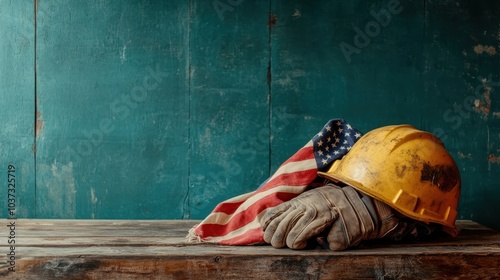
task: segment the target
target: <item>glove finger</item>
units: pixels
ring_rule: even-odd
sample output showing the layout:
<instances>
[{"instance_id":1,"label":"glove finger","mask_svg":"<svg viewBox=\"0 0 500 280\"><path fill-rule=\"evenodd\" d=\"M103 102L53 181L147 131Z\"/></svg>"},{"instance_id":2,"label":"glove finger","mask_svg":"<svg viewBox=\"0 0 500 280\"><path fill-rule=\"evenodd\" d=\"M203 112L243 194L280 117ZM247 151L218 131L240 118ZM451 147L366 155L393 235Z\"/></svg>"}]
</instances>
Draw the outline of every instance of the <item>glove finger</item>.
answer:
<instances>
[{"instance_id":1,"label":"glove finger","mask_svg":"<svg viewBox=\"0 0 500 280\"><path fill-rule=\"evenodd\" d=\"M296 208L287 207L283 207L277 211L275 212L277 213L269 213L271 218L267 222L267 224L263 230L264 230L264 235L263 237L265 242L269 243L275 247L277 247L272 244L272 241L275 235L279 236L284 234L280 232L277 232L279 226L283 219L288 216L289 212L291 212ZM285 245L281 246L276 248L280 248L284 246ZM268 216L267 213L266 216Z\"/></svg>"},{"instance_id":2,"label":"glove finger","mask_svg":"<svg viewBox=\"0 0 500 280\"><path fill-rule=\"evenodd\" d=\"M277 225L275 231L272 235L272 237L270 240L271 245L276 248L281 248L286 246L286 240L289 233L303 214L303 209L290 209L292 210L284 214L286 215L281 215L280 218L283 217ZM271 224L275 223L273 221ZM265 234L267 234L267 230Z\"/></svg>"},{"instance_id":3,"label":"glove finger","mask_svg":"<svg viewBox=\"0 0 500 280\"><path fill-rule=\"evenodd\" d=\"M349 248L349 239L347 235L346 236L346 231L344 226L344 222L339 216L339 219L335 220L330 231L328 235L327 240L329 244L329 248L334 251L338 251L345 250L348 246Z\"/></svg>"},{"instance_id":4,"label":"glove finger","mask_svg":"<svg viewBox=\"0 0 500 280\"><path fill-rule=\"evenodd\" d=\"M329 226L334 222L338 215L332 215L337 213L336 212L318 213L314 213L314 211L306 211L306 214L297 222L297 226L292 229L287 238L287 246L294 249L302 249L307 245L307 241L311 238L321 233L325 228Z\"/></svg>"},{"instance_id":5,"label":"glove finger","mask_svg":"<svg viewBox=\"0 0 500 280\"><path fill-rule=\"evenodd\" d=\"M286 202L272 208L268 211L265 214L261 219L260 221L261 227L265 232L267 230L266 229L272 221L274 221L277 217L281 216L293 206L288 202Z\"/></svg>"},{"instance_id":6,"label":"glove finger","mask_svg":"<svg viewBox=\"0 0 500 280\"><path fill-rule=\"evenodd\" d=\"M299 218L298 216L294 226L290 229L288 234L286 238L286 243L289 248L296 249L302 249L306 244L307 239L304 240L302 234L310 225L317 216L317 210L313 207L306 207ZM309 235L308 231L305 235Z\"/></svg>"}]
</instances>

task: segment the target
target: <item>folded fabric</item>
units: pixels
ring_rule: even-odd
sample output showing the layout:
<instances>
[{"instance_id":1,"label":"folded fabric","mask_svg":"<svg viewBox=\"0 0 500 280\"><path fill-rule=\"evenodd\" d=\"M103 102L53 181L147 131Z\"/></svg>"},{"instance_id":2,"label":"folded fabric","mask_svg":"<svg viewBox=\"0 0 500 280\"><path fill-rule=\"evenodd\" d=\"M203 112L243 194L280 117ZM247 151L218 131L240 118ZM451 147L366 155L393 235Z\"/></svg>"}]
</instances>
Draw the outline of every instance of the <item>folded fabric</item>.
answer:
<instances>
[{"instance_id":1,"label":"folded fabric","mask_svg":"<svg viewBox=\"0 0 500 280\"><path fill-rule=\"evenodd\" d=\"M309 188L314 187L312 184L317 177L317 171L325 171L336 160L342 158L362 135L358 130L342 119L332 119L326 123L322 130L317 134L304 146L278 168L274 174L261 184L257 190L227 200L218 204L215 208L202 222L191 229L186 237L189 242L208 242L226 245L248 245L264 243L264 233L261 228L260 219L270 209L299 195Z\"/></svg>"}]
</instances>

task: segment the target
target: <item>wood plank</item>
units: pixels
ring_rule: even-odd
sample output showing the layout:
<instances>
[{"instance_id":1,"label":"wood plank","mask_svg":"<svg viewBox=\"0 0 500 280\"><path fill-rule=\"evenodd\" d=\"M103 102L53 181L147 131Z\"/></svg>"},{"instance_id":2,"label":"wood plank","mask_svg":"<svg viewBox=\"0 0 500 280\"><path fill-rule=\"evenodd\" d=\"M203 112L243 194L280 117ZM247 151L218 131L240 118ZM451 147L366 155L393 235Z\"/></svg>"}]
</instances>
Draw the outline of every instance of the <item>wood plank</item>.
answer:
<instances>
[{"instance_id":1,"label":"wood plank","mask_svg":"<svg viewBox=\"0 0 500 280\"><path fill-rule=\"evenodd\" d=\"M443 256L426 255L415 258L408 258L404 256L333 256L329 255L319 256L268 256L257 261L255 256L239 256L215 255L210 257L206 256L199 257L187 256L183 258L165 258L152 261L143 258L121 259L95 258L56 259L50 260L42 258L28 262L19 267L25 279L104 279L180 279L302 279L381 279L385 278L426 279L494 279L500 275L498 258L494 259L488 256L476 256L472 258L466 255L457 255L447 261L443 261ZM487 264L491 269L478 269ZM4 279L14 279L12 273Z\"/></svg>"},{"instance_id":2,"label":"wood plank","mask_svg":"<svg viewBox=\"0 0 500 280\"><path fill-rule=\"evenodd\" d=\"M29 220L19 219L15 221L16 227L16 236L22 240L30 241L29 243L19 242L20 246L36 245L47 246L46 242L52 242L56 240L69 240L65 243L71 244L71 240L80 241L88 237L90 243L98 244L97 240L111 240L125 238L132 245L140 244L144 240L159 240L159 238L165 238L178 243L183 243L188 230L199 221L187 220L144 220L132 221L102 220ZM447 244L457 244L470 246L476 244L498 244L500 233L470 221L458 220L457 225L461 231L458 237L454 238L439 237L428 241L410 244L408 246L422 247L430 244L443 246ZM6 244L0 244L0 246L9 246Z\"/></svg>"},{"instance_id":3,"label":"wood plank","mask_svg":"<svg viewBox=\"0 0 500 280\"><path fill-rule=\"evenodd\" d=\"M61 220L28 220L18 219L16 222L18 236L58 236L62 237L81 236L174 236L185 236L189 228L190 228L199 221L187 220L168 221L166 220L159 221L151 220Z\"/></svg>"},{"instance_id":4,"label":"wood plank","mask_svg":"<svg viewBox=\"0 0 500 280\"><path fill-rule=\"evenodd\" d=\"M36 148L35 143L35 76L34 53L34 1L0 1L0 8L0 72L0 119L2 123L2 128L0 136L0 178L2 189L0 193L0 217L9 217L7 194L15 195L15 214L19 217L35 217L35 168L34 161ZM7 192L7 179L14 179L14 186L10 188L12 191ZM15 167L11 177L7 175L9 165ZM43 126L43 119L38 120L38 126Z\"/></svg>"},{"instance_id":5,"label":"wood plank","mask_svg":"<svg viewBox=\"0 0 500 280\"><path fill-rule=\"evenodd\" d=\"M37 54L39 111L45 123L37 144L37 218L113 219L182 218L186 210L184 204L188 191L188 132L189 128L188 85L188 2L155 1L114 2L92 0L88 1L37 1Z\"/></svg>"},{"instance_id":6,"label":"wood plank","mask_svg":"<svg viewBox=\"0 0 500 280\"><path fill-rule=\"evenodd\" d=\"M233 279L237 278L252 279L316 279L389 278L434 278L479 279L500 277L500 233L470 221L456 221L462 233L456 238L440 238L412 244L387 244L371 242L355 249L339 252L335 252L325 249L294 250L286 249L276 249L270 246L220 246L212 244L185 243L184 237L188 228L200 221L143 220L139 221L97 220L20 220L15 230L20 233L16 241L16 272L8 273L6 264L0 264L0 275L7 279L100 279L104 278L135 279L147 278L152 279ZM1 250L8 250L7 244L0 244Z\"/></svg>"},{"instance_id":7,"label":"wood plank","mask_svg":"<svg viewBox=\"0 0 500 280\"><path fill-rule=\"evenodd\" d=\"M190 92L191 99L190 108L192 113L190 123L191 148L190 153L190 191L188 200L191 213L184 218L193 219L203 219L220 201L257 189L260 183L269 177L269 143L270 135L269 88L267 82L267 76L269 60L269 32L267 27L269 8L269 1L206 1L192 0L192 9L190 15Z\"/></svg>"},{"instance_id":8,"label":"wood plank","mask_svg":"<svg viewBox=\"0 0 500 280\"><path fill-rule=\"evenodd\" d=\"M405 245L407 246L382 244L359 247L360 248L337 252L326 249L293 250L285 248L283 249L277 249L267 245L259 246L222 246L211 244L201 244L180 242L173 244L160 244L156 246L149 246L145 244L142 246L123 244L118 244L115 246L104 246L98 243L90 246L55 246L51 247L45 246L24 246L16 247L16 254L20 257L20 261L28 259L43 257L59 257L96 256L112 258L138 257L155 259L167 256L211 256L221 254L226 255L259 257L272 256L372 256L404 255L407 256L430 255L435 255L448 256L455 254L490 255L498 257L500 253L497 240L492 244L468 245L463 246L459 243L446 245L433 245L429 243L425 246Z\"/></svg>"}]
</instances>

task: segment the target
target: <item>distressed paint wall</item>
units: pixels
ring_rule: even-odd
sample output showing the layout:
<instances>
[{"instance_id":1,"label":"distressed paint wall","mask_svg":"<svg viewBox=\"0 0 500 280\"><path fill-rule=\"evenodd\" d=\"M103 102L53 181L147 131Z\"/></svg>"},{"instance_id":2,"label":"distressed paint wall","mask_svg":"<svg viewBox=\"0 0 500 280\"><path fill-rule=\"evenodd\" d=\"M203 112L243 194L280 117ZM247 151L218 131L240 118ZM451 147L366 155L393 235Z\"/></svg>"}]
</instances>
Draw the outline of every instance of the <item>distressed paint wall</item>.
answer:
<instances>
[{"instance_id":1,"label":"distressed paint wall","mask_svg":"<svg viewBox=\"0 0 500 280\"><path fill-rule=\"evenodd\" d=\"M38 108L45 125L37 135L36 165L37 169L37 213L40 217L73 218L180 218L185 210L182 203L187 195L188 153L189 102L188 97L188 3L149 1L39 1L37 13L37 90Z\"/></svg>"},{"instance_id":2,"label":"distressed paint wall","mask_svg":"<svg viewBox=\"0 0 500 280\"><path fill-rule=\"evenodd\" d=\"M493 0L387 1L255 1L81 1L39 0L35 1L1 2L0 19L4 41L0 42L2 101L5 130L0 139L2 169L12 162L18 167L20 188L18 214L23 217L59 218L175 219L202 218L221 200L255 189L279 164L305 143L329 118L342 117L364 132L386 124L409 123L441 137L460 167L463 184L459 218L475 220L498 229L500 225L494 214L500 211L499 171L500 167L500 108L496 96L500 83L500 4Z\"/></svg>"},{"instance_id":3,"label":"distressed paint wall","mask_svg":"<svg viewBox=\"0 0 500 280\"><path fill-rule=\"evenodd\" d=\"M35 206L35 190L34 137L35 104L34 91L35 86L34 63L34 17L32 1L2 1L0 8L0 68L0 102L1 106L0 115L2 122L2 132L0 138L0 168L3 176L1 185L1 217L7 217L8 165L14 165L14 182L15 198L18 205L16 212L17 216L32 217L36 215Z\"/></svg>"}]
</instances>

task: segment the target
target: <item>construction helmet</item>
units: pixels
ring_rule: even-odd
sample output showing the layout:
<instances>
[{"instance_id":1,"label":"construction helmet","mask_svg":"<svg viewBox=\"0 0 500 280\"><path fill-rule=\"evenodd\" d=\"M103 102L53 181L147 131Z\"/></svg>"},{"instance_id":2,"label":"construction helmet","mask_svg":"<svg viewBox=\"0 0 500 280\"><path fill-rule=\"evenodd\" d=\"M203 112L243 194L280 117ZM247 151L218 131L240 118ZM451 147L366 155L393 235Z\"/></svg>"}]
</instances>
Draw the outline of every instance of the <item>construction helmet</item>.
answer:
<instances>
[{"instance_id":1,"label":"construction helmet","mask_svg":"<svg viewBox=\"0 0 500 280\"><path fill-rule=\"evenodd\" d=\"M329 179L335 182L342 182L355 188L365 194L384 202L405 216L426 223L437 223L443 225L443 230L453 236L458 234L455 222L460 193L460 175L456 163L446 150L443 143L433 134L418 130L414 127L409 125L393 125L383 127L370 131L359 139L342 159L335 161L327 172L318 172L318 175Z\"/></svg>"}]
</instances>

